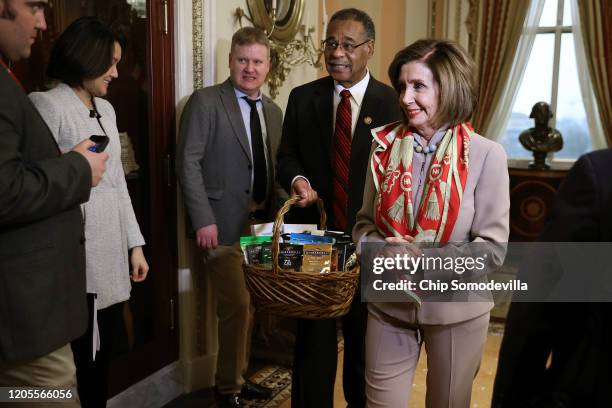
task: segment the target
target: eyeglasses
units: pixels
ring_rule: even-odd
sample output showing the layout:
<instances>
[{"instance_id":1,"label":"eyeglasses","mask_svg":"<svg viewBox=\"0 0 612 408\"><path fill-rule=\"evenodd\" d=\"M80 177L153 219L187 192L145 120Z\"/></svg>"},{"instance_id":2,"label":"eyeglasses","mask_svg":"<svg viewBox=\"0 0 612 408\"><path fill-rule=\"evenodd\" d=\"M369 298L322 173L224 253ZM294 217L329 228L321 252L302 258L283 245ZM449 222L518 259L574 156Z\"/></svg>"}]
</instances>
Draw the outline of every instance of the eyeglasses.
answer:
<instances>
[{"instance_id":1,"label":"eyeglasses","mask_svg":"<svg viewBox=\"0 0 612 408\"><path fill-rule=\"evenodd\" d=\"M371 41L371 38L361 43L355 45L355 44L345 42L341 43L337 41L331 39L323 41L323 46L325 51L328 52L335 51L339 46L347 53L354 53L355 49Z\"/></svg>"}]
</instances>

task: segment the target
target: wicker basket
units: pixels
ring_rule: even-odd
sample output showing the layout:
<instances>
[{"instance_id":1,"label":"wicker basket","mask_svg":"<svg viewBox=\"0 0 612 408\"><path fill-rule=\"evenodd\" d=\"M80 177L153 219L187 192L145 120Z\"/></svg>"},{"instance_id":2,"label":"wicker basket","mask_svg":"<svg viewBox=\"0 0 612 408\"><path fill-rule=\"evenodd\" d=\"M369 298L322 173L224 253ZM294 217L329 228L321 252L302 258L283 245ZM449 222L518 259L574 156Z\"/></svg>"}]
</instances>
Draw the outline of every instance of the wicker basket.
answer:
<instances>
[{"instance_id":1,"label":"wicker basket","mask_svg":"<svg viewBox=\"0 0 612 408\"><path fill-rule=\"evenodd\" d=\"M272 244L272 269L262 267L258 265L243 264L246 283L254 304L257 309L273 314L288 317L315 319L333 318L346 314L349 309L359 281L359 267L357 263L350 270L341 272L317 273L298 272L281 269L278 264L280 234L283 223L283 217L300 198L295 196L288 199L278 213L274 224ZM321 228L326 229L326 217L322 201L318 200Z\"/></svg>"}]
</instances>

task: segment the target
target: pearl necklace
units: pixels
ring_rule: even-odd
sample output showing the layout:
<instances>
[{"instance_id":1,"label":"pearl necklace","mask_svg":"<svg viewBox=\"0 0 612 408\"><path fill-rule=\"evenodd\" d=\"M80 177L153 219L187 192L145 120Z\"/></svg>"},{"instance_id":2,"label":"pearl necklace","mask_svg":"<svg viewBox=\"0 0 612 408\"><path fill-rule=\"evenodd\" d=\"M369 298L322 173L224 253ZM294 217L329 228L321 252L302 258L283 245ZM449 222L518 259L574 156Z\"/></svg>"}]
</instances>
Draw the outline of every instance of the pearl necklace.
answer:
<instances>
[{"instance_id":1,"label":"pearl necklace","mask_svg":"<svg viewBox=\"0 0 612 408\"><path fill-rule=\"evenodd\" d=\"M416 138L415 137L413 147L414 145L414 150L418 153L422 153L426 154L433 153L435 152L437 148L437 144L431 144L424 147L419 144L416 140Z\"/></svg>"}]
</instances>

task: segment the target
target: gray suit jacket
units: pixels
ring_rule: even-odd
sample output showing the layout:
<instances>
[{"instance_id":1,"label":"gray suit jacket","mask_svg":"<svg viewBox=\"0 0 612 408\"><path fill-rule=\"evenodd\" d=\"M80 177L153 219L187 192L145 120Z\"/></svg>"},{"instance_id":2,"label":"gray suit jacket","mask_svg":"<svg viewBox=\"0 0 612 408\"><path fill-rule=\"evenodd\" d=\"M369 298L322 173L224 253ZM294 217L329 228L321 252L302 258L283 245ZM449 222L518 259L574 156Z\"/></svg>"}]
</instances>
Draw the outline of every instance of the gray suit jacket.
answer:
<instances>
[{"instance_id":1,"label":"gray suit jacket","mask_svg":"<svg viewBox=\"0 0 612 408\"><path fill-rule=\"evenodd\" d=\"M195 91L191 96L182 115L180 125L180 137L177 153L177 172L190 222L189 234L206 225L217 224L219 244L230 245L238 241L240 234L247 222L251 197L251 173L253 168L252 155L240 109L233 87L229 79L221 84ZM269 196L267 202L267 218L271 220L280 199L279 195L280 189L274 183L275 160L282 128L282 110L267 96L262 96L263 109L267 132L268 176Z\"/></svg>"}]
</instances>

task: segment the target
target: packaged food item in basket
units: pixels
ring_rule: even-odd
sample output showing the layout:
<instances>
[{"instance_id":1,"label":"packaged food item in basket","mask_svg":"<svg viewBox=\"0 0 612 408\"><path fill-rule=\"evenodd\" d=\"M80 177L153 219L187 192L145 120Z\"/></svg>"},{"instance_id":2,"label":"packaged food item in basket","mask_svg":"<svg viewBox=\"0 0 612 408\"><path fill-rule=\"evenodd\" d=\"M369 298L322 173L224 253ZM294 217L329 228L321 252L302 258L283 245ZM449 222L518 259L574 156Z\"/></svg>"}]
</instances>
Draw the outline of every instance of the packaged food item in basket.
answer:
<instances>
[{"instance_id":1,"label":"packaged food item in basket","mask_svg":"<svg viewBox=\"0 0 612 408\"><path fill-rule=\"evenodd\" d=\"M259 255L259 259L260 265L268 267L271 267L272 263L272 246L271 242L265 242L264 244L263 242Z\"/></svg>"},{"instance_id":2,"label":"packaged food item in basket","mask_svg":"<svg viewBox=\"0 0 612 408\"><path fill-rule=\"evenodd\" d=\"M283 234L282 236L284 241L289 243L296 244L307 244L330 243L330 244L334 243L334 239L332 237L322 236L313 235L309 233L290 233L288 234Z\"/></svg>"},{"instance_id":3,"label":"packaged food item in basket","mask_svg":"<svg viewBox=\"0 0 612 408\"><path fill-rule=\"evenodd\" d=\"M341 231L319 230L309 232L313 235L323 236L330 237L334 238L335 242L341 242L339 243L348 242L352 242L352 236Z\"/></svg>"},{"instance_id":4,"label":"packaged food item in basket","mask_svg":"<svg viewBox=\"0 0 612 408\"><path fill-rule=\"evenodd\" d=\"M331 272L337 272L339 271L338 254L338 248L334 245L332 248L331 264L330 268Z\"/></svg>"},{"instance_id":5,"label":"packaged food item in basket","mask_svg":"<svg viewBox=\"0 0 612 408\"><path fill-rule=\"evenodd\" d=\"M259 243L272 242L272 237L270 236L244 236L240 237L240 244L243 250L246 245L250 244Z\"/></svg>"},{"instance_id":6,"label":"packaged food item in basket","mask_svg":"<svg viewBox=\"0 0 612 408\"><path fill-rule=\"evenodd\" d=\"M332 244L329 243L325 244L303 244L303 251L301 272L318 273L329 273L331 270Z\"/></svg>"},{"instance_id":7,"label":"packaged food item in basket","mask_svg":"<svg viewBox=\"0 0 612 408\"><path fill-rule=\"evenodd\" d=\"M332 271L346 271L345 265L350 256L355 252L356 247L352 240L352 236L341 231L316 230L311 232L312 235L326 237L335 239L333 247L335 254L332 254Z\"/></svg>"},{"instance_id":8,"label":"packaged food item in basket","mask_svg":"<svg viewBox=\"0 0 612 408\"><path fill-rule=\"evenodd\" d=\"M350 243L336 244L339 245L339 258L338 262L340 271L345 271L349 269L352 265L349 264L349 261L356 251L356 244L349 242Z\"/></svg>"},{"instance_id":9,"label":"packaged food item in basket","mask_svg":"<svg viewBox=\"0 0 612 408\"><path fill-rule=\"evenodd\" d=\"M318 229L316 224L284 224L283 227L283 233L301 233L305 231L309 231Z\"/></svg>"},{"instance_id":10,"label":"packaged food item in basket","mask_svg":"<svg viewBox=\"0 0 612 408\"><path fill-rule=\"evenodd\" d=\"M301 244L297 244L281 243L279 247L279 251L278 264L281 269L294 271L299 272L301 268L302 262L303 247Z\"/></svg>"},{"instance_id":11,"label":"packaged food item in basket","mask_svg":"<svg viewBox=\"0 0 612 408\"><path fill-rule=\"evenodd\" d=\"M260 259L261 259L260 255L264 244L258 243L254 244L250 244L246 246L247 262L248 264L253 265L260 265L261 263Z\"/></svg>"},{"instance_id":12,"label":"packaged food item in basket","mask_svg":"<svg viewBox=\"0 0 612 408\"><path fill-rule=\"evenodd\" d=\"M316 224L283 224L282 231L284 233L301 233L307 231L316 230L317 228ZM254 224L250 226L251 231L251 235L256 236L263 236L268 235L272 236L273 232L274 223L270 222L268 223L258 224Z\"/></svg>"},{"instance_id":13,"label":"packaged food item in basket","mask_svg":"<svg viewBox=\"0 0 612 408\"><path fill-rule=\"evenodd\" d=\"M251 234L253 236L272 236L274 223L273 222L269 222L269 223L258 224L254 224L250 226Z\"/></svg>"},{"instance_id":14,"label":"packaged food item in basket","mask_svg":"<svg viewBox=\"0 0 612 408\"><path fill-rule=\"evenodd\" d=\"M348 270L353 267L357 264L357 255L356 253L352 253L348 258L345 264L345 270Z\"/></svg>"},{"instance_id":15,"label":"packaged food item in basket","mask_svg":"<svg viewBox=\"0 0 612 408\"><path fill-rule=\"evenodd\" d=\"M240 245L243 252L244 257L246 264L251 264L251 260L253 255L258 256L261 247L258 249L254 247L250 250L251 254L251 257L249 257L249 250L247 247L250 245L260 245L266 243L271 243L273 237L267 236L259 236L255 237L251 236L244 236L240 238ZM257 260L255 264L260 264Z\"/></svg>"}]
</instances>

